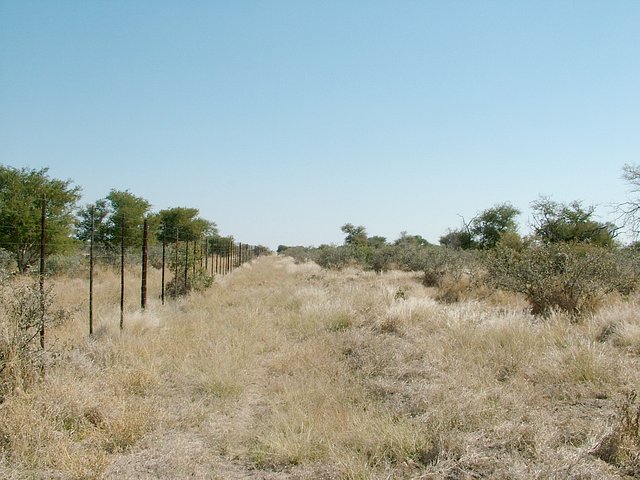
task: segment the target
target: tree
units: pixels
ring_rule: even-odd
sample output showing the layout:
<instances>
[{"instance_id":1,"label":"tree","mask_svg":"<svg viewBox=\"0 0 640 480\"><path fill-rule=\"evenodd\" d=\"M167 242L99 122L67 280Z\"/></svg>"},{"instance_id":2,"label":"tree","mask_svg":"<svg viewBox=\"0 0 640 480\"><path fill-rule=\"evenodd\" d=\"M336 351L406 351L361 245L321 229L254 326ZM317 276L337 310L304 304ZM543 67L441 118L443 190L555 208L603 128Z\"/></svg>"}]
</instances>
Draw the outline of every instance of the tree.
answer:
<instances>
[{"instance_id":1,"label":"tree","mask_svg":"<svg viewBox=\"0 0 640 480\"><path fill-rule=\"evenodd\" d=\"M466 228L461 229L450 230L444 235L440 237L439 241L440 245L458 250L467 250L475 247L470 231Z\"/></svg>"},{"instance_id":2,"label":"tree","mask_svg":"<svg viewBox=\"0 0 640 480\"><path fill-rule=\"evenodd\" d=\"M20 169L0 165L0 247L14 253L19 271L24 273L38 257L40 249L42 194L46 194L47 242L47 254L62 252L72 245L73 211L80 196L80 188L72 185L72 181L49 178L47 168L39 170L24 168Z\"/></svg>"},{"instance_id":3,"label":"tree","mask_svg":"<svg viewBox=\"0 0 640 480\"><path fill-rule=\"evenodd\" d=\"M520 211L508 203L502 203L490 208L486 209L478 214L467 223L463 218L463 226L459 229L455 230L451 230L445 235L440 238L440 244L446 246L456 249L487 249L494 248L503 236L508 234L513 235L517 235L517 224L514 219L520 214Z\"/></svg>"},{"instance_id":4,"label":"tree","mask_svg":"<svg viewBox=\"0 0 640 480\"><path fill-rule=\"evenodd\" d=\"M110 233L112 239L119 238L124 230L125 243L125 247L138 247L142 245L143 227L145 217L150 211L151 205L146 199L136 196L127 190L123 191L112 189L106 199L111 204Z\"/></svg>"},{"instance_id":5,"label":"tree","mask_svg":"<svg viewBox=\"0 0 640 480\"><path fill-rule=\"evenodd\" d=\"M386 238L381 236L372 236L367 239L367 244L372 247L375 248L381 248L387 244Z\"/></svg>"},{"instance_id":6,"label":"tree","mask_svg":"<svg viewBox=\"0 0 640 480\"><path fill-rule=\"evenodd\" d=\"M350 223L347 223L341 227L342 232L346 234L345 241L345 245L359 246L366 246L368 243L368 239L366 230L364 226L357 226L357 227Z\"/></svg>"},{"instance_id":7,"label":"tree","mask_svg":"<svg viewBox=\"0 0 640 480\"><path fill-rule=\"evenodd\" d=\"M110 237L107 229L110 213L108 202L104 199L100 199L93 204L89 204L84 207L79 209L78 214L78 218L76 226L76 238L82 241L86 241L90 240L92 227L92 222L94 227L94 240L97 244L106 245L110 243ZM92 213L93 215L93 223L92 220Z\"/></svg>"},{"instance_id":8,"label":"tree","mask_svg":"<svg viewBox=\"0 0 640 480\"><path fill-rule=\"evenodd\" d=\"M180 241L193 241L204 236L216 236L218 232L216 224L199 217L199 210L195 208L176 207L159 211L157 220L161 226L157 237L160 242L164 239L168 242L175 241L177 234Z\"/></svg>"},{"instance_id":9,"label":"tree","mask_svg":"<svg viewBox=\"0 0 640 480\"><path fill-rule=\"evenodd\" d=\"M532 204L534 222L533 227L535 236L545 243L572 242L585 243L608 247L613 245L617 227L610 223L602 223L593 219L595 208L591 206L584 208L578 200L568 204L564 204L552 201L547 198L543 197Z\"/></svg>"},{"instance_id":10,"label":"tree","mask_svg":"<svg viewBox=\"0 0 640 480\"><path fill-rule=\"evenodd\" d=\"M142 245L142 229L145 217L149 214L151 205L146 199L136 196L127 190L123 191L112 189L106 197L97 201L93 204L88 205L79 211L77 238L85 241L89 239L91 234L91 214L93 209L94 219L94 241L109 250L114 250L120 247L123 223L124 221L124 239L125 247L136 247Z\"/></svg>"},{"instance_id":11,"label":"tree","mask_svg":"<svg viewBox=\"0 0 640 480\"><path fill-rule=\"evenodd\" d=\"M640 165L635 165L625 164L623 167L623 177L631 187L629 194L631 195L626 202L618 205L618 210L621 214L621 218L625 226L629 228L636 240L640 234Z\"/></svg>"},{"instance_id":12,"label":"tree","mask_svg":"<svg viewBox=\"0 0 640 480\"><path fill-rule=\"evenodd\" d=\"M402 231L399 238L394 241L394 245L399 246L427 246L431 244L420 235L409 235L406 231Z\"/></svg>"},{"instance_id":13,"label":"tree","mask_svg":"<svg viewBox=\"0 0 640 480\"><path fill-rule=\"evenodd\" d=\"M495 247L500 240L502 236L508 233L517 233L517 224L514 218L521 214L519 210L508 203L503 203L487 209L483 211L476 217L472 220L470 231L474 242L477 247L481 249L487 249Z\"/></svg>"}]
</instances>

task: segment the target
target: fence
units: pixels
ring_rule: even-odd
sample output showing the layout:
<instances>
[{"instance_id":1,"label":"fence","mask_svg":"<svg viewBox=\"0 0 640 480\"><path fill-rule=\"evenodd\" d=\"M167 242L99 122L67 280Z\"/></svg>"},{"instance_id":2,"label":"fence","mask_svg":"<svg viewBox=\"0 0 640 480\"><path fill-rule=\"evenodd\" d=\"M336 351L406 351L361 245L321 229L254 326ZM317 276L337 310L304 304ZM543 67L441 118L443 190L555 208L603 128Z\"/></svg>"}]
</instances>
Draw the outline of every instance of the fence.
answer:
<instances>
[{"instance_id":1,"label":"fence","mask_svg":"<svg viewBox=\"0 0 640 480\"><path fill-rule=\"evenodd\" d=\"M149 232L146 220L138 258L141 270L140 291L140 308L145 309L147 305L148 291L147 277L150 263L161 270L161 287L160 298L163 306L168 298L175 298L209 283L214 276L229 274L243 264L265 253L265 248L218 237L204 237L191 240L181 240L178 231L174 241L170 243L163 239L160 245L149 246ZM131 259L131 249L124 248L128 238L123 236L120 242L119 264L121 281L120 292L120 326L122 330L124 321L125 265L138 262ZM93 334L93 282L95 258L94 242L90 241L89 248L89 333ZM98 255L109 263L114 261L113 253ZM169 274L171 279L167 281Z\"/></svg>"},{"instance_id":2,"label":"fence","mask_svg":"<svg viewBox=\"0 0 640 480\"><path fill-rule=\"evenodd\" d=\"M175 298L201 286L208 286L215 275L225 275L232 272L243 264L267 252L267 248L238 242L228 237L196 235L184 228L175 227L169 240L170 227L162 224L157 231L150 231L148 221L144 220L141 238L137 235L125 235L126 218L122 217L119 245L111 244L109 248L100 247L95 238L95 229L92 221L90 237L79 253L64 258L78 260L85 266L88 259L89 293L88 322L89 336L94 334L94 277L97 260L120 268L120 311L119 328L124 328L126 282L125 284L125 267L132 263L141 268L140 283L140 308L144 310L147 306L148 292L148 273L150 264L161 271L161 289L159 297L163 306L169 298ZM40 235L38 283L40 298L40 322L38 335L41 349L45 348L45 326L46 322L45 287L47 269L52 267L45 254L52 245L47 243L47 199L42 195L42 210L39 232L31 231Z\"/></svg>"}]
</instances>

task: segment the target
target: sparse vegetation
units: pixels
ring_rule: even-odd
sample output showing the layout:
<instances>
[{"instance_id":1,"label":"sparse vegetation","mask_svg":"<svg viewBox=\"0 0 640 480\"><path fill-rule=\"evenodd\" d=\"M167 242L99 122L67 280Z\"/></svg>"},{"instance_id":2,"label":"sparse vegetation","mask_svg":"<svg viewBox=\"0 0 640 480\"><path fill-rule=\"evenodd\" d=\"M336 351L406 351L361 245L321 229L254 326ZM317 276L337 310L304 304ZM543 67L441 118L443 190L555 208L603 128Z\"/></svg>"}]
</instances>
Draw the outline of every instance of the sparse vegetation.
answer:
<instances>
[{"instance_id":1,"label":"sparse vegetation","mask_svg":"<svg viewBox=\"0 0 640 480\"><path fill-rule=\"evenodd\" d=\"M343 225L344 245L313 248L279 246L280 256L266 257L235 270L233 275L212 276L203 259L225 258L225 272L243 263L233 237L220 237L215 224L199 217L197 208L172 208L153 214L145 200L114 189L108 198L81 211L74 255L50 255L46 261L47 287L43 296L14 253L0 250L0 476L8 478L177 478L192 477L239 478L629 478L639 475L640 442L638 401L640 337L637 290L640 267L637 245L621 247L614 243L615 226L593 220L594 209L539 200L533 234L521 237L514 219L520 212L508 202L483 211L460 229L445 235L438 246L403 231L395 241L368 235L364 226ZM118 252L117 234L124 209L130 212L124 266L125 284L137 283L140 273L140 224L153 224L150 289L158 291L162 251L165 247L168 303L162 309L156 296L140 312L136 297L126 295L124 332L118 330L120 274L112 268ZM99 213L95 294L99 299L92 337L85 337L87 256L85 252L92 210ZM41 319L47 320L47 349L38 344Z\"/></svg>"},{"instance_id":2,"label":"sparse vegetation","mask_svg":"<svg viewBox=\"0 0 640 480\"><path fill-rule=\"evenodd\" d=\"M144 476L163 478L205 477L213 472L220 478L572 478L630 478L637 473L637 400L627 392L640 383L638 301L632 293L627 300L612 300L576 325L570 316L553 310L542 323L528 312L525 301L516 296L491 297L490 301L464 297L455 304L439 303L434 297L438 291L424 285L422 275L394 270L381 274L347 266L340 271L323 269L312 263L297 264L285 257L265 257L221 278L203 294L193 294L161 309L154 301L142 314L131 299L127 305L129 321L123 335L117 331L117 274L101 268L97 277L97 295L115 300L113 306L102 306L94 339L83 337L84 312L72 309L51 327L52 349L46 375L6 395L0 409L0 475L6 478L137 478ZM59 309L83 303L78 279L62 277L51 282ZM157 287L157 271L151 284Z\"/></svg>"}]
</instances>

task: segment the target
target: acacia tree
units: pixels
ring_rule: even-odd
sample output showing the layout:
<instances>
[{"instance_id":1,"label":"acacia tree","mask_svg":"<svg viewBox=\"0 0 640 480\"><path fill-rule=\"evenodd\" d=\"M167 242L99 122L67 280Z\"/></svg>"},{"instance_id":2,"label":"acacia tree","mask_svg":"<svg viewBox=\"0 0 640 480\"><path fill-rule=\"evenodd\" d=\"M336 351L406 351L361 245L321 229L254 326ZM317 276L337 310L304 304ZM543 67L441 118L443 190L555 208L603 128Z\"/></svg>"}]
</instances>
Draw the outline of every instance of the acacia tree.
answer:
<instances>
[{"instance_id":1,"label":"acacia tree","mask_svg":"<svg viewBox=\"0 0 640 480\"><path fill-rule=\"evenodd\" d=\"M501 238L508 233L517 234L517 224L515 219L521 212L509 203L503 203L487 209L482 212L476 217L472 221L470 230L475 244L481 249L487 249L495 247Z\"/></svg>"},{"instance_id":2,"label":"acacia tree","mask_svg":"<svg viewBox=\"0 0 640 480\"><path fill-rule=\"evenodd\" d=\"M198 216L200 211L196 208L175 207L162 210L158 213L156 221L161 226L157 237L159 241L165 240L169 242L175 241L177 235L180 240L194 241L205 236L215 236L219 233L215 224Z\"/></svg>"},{"instance_id":3,"label":"acacia tree","mask_svg":"<svg viewBox=\"0 0 640 480\"><path fill-rule=\"evenodd\" d=\"M342 232L346 234L345 241L345 245L360 246L366 246L368 243L368 239L366 229L364 226L355 226L350 223L346 223L341 228Z\"/></svg>"},{"instance_id":4,"label":"acacia tree","mask_svg":"<svg viewBox=\"0 0 640 480\"><path fill-rule=\"evenodd\" d=\"M630 195L627 200L618 206L618 210L621 214L621 218L625 226L629 228L636 239L640 234L640 165L635 165L625 164L623 167L623 177L631 187L629 193Z\"/></svg>"},{"instance_id":5,"label":"acacia tree","mask_svg":"<svg viewBox=\"0 0 640 480\"><path fill-rule=\"evenodd\" d=\"M151 205L146 199L136 196L127 190L123 191L112 189L106 197L97 201L93 204L88 205L79 211L77 239L88 241L91 234L91 215L93 209L94 223L94 241L108 250L114 250L120 247L123 223L124 221L124 241L125 247L136 247L142 244L142 228L145 218L149 213Z\"/></svg>"},{"instance_id":6,"label":"acacia tree","mask_svg":"<svg viewBox=\"0 0 640 480\"><path fill-rule=\"evenodd\" d=\"M503 203L484 210L478 214L468 222L463 221L463 226L459 229L450 231L445 235L440 238L440 244L457 249L487 249L494 248L503 236L507 234L512 234L517 235L517 224L515 219L521 212L509 203Z\"/></svg>"},{"instance_id":7,"label":"acacia tree","mask_svg":"<svg viewBox=\"0 0 640 480\"><path fill-rule=\"evenodd\" d=\"M73 211L80 196L80 188L72 185L72 181L49 178L47 168L38 170L26 168L19 169L0 165L0 246L14 254L20 272L24 273L38 257L40 249L42 200L42 194L46 194L47 242L47 253L58 253L72 246Z\"/></svg>"},{"instance_id":8,"label":"acacia tree","mask_svg":"<svg viewBox=\"0 0 640 480\"><path fill-rule=\"evenodd\" d=\"M472 236L466 224L465 227L460 229L450 230L444 235L440 237L439 241L440 245L458 250L467 250L475 247Z\"/></svg>"},{"instance_id":9,"label":"acacia tree","mask_svg":"<svg viewBox=\"0 0 640 480\"><path fill-rule=\"evenodd\" d=\"M409 235L406 231L402 231L399 238L394 241L394 245L399 246L426 246L430 245L428 241L419 235Z\"/></svg>"},{"instance_id":10,"label":"acacia tree","mask_svg":"<svg viewBox=\"0 0 640 480\"><path fill-rule=\"evenodd\" d=\"M377 236L368 237L367 242L370 247L377 248L381 248L388 244L387 243L386 237L375 235Z\"/></svg>"},{"instance_id":11,"label":"acacia tree","mask_svg":"<svg viewBox=\"0 0 640 480\"><path fill-rule=\"evenodd\" d=\"M534 234L545 243L571 242L584 243L608 247L613 246L617 228L614 224L599 222L593 219L595 208L591 206L585 208L578 200L568 204L564 204L552 201L547 198L543 197L532 204L533 214L533 226Z\"/></svg>"},{"instance_id":12,"label":"acacia tree","mask_svg":"<svg viewBox=\"0 0 640 480\"><path fill-rule=\"evenodd\" d=\"M160 211L153 219L159 226L157 237L158 241L173 244L176 240L190 242L195 242L203 239L203 237L217 235L218 231L214 223L199 217L199 210L195 208L175 207ZM193 267L193 273L189 276L176 275L167 286L169 293L175 295L184 294L193 289L205 288L210 284L211 280L204 270L196 268L198 258L202 259L202 251L196 251L194 256L186 249L173 250L173 254L169 256L169 263L171 268L179 269ZM218 251L222 248L218 244ZM230 242L234 242L231 237Z\"/></svg>"},{"instance_id":13,"label":"acacia tree","mask_svg":"<svg viewBox=\"0 0 640 480\"><path fill-rule=\"evenodd\" d=\"M98 199L95 203L86 205L85 207L79 209L78 214L78 218L76 226L76 238L83 241L87 241L91 238L92 223L94 228L94 240L98 245L106 246L110 244L111 239L107 226L109 221L110 211L109 205L107 199Z\"/></svg>"}]
</instances>

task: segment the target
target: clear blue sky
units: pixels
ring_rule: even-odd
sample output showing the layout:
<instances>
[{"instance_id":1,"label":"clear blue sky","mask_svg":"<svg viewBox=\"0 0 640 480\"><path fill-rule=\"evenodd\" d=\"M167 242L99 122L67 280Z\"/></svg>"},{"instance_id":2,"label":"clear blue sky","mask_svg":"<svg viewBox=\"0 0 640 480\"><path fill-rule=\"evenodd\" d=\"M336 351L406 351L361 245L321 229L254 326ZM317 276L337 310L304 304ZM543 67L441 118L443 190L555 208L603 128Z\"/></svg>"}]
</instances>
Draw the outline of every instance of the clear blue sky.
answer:
<instances>
[{"instance_id":1,"label":"clear blue sky","mask_svg":"<svg viewBox=\"0 0 640 480\"><path fill-rule=\"evenodd\" d=\"M70 179L83 188L84 204L106 196L110 189L126 189L151 201L155 210L175 206L198 207L202 215L239 240L272 246L342 242L341 224L365 225L369 233L395 239L403 229L436 242L441 234L483 209L507 200L524 211L519 220L526 232L530 202L545 194L558 201L580 200L597 206L602 218L609 219L609 204L623 201L627 187L621 176L623 163L640 163L640 0L578 1L286 1L0 0L0 163L17 167L49 167L52 177Z\"/></svg>"}]
</instances>

